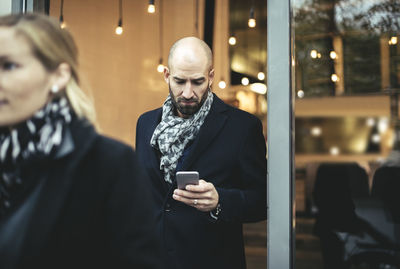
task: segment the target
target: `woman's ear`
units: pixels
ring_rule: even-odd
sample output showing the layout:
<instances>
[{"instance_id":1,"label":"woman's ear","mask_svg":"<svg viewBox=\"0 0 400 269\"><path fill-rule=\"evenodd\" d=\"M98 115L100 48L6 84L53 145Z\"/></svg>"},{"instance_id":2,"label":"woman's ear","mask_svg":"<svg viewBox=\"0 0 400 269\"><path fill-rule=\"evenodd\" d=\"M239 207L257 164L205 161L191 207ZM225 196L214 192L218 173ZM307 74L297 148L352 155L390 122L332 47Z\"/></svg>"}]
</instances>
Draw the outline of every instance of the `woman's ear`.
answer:
<instances>
[{"instance_id":1,"label":"woman's ear","mask_svg":"<svg viewBox=\"0 0 400 269\"><path fill-rule=\"evenodd\" d=\"M71 78L71 70L70 66L66 63L61 63L57 68L57 69L52 72L51 85L51 87L56 87L59 89L64 89L67 85L69 81Z\"/></svg>"}]
</instances>

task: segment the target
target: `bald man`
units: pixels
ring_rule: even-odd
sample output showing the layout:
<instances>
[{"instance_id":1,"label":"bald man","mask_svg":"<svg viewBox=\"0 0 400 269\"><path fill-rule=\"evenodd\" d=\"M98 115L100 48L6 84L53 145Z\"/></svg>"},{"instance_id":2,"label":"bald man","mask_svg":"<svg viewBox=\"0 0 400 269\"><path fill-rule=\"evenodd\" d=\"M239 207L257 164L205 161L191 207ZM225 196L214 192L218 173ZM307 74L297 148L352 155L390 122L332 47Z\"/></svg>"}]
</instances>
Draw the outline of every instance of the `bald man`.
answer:
<instances>
[{"instance_id":1,"label":"bald man","mask_svg":"<svg viewBox=\"0 0 400 269\"><path fill-rule=\"evenodd\" d=\"M164 78L169 88L169 94L162 107L143 114L137 122L136 148L139 160L151 178L158 205L154 210L159 220L159 234L165 253L165 268L176 269L216 268L246 268L242 231L242 223L266 219L266 149L260 120L248 113L227 105L210 91L214 75L211 50L205 42L195 37L187 37L177 41L171 48L168 59L168 66L164 70ZM177 189L176 178L176 171L199 171L200 179L198 185L187 185L185 189Z\"/></svg>"}]
</instances>

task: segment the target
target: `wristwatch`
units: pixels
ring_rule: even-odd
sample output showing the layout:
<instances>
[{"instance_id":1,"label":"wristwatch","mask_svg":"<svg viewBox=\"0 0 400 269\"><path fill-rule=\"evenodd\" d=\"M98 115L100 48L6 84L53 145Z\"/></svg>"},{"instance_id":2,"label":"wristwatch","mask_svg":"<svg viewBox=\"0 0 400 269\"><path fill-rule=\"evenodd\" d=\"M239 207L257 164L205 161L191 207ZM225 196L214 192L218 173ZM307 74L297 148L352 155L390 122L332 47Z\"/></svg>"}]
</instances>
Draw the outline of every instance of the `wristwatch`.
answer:
<instances>
[{"instance_id":1,"label":"wristwatch","mask_svg":"<svg viewBox=\"0 0 400 269\"><path fill-rule=\"evenodd\" d=\"M215 209L211 211L210 212L211 217L215 219L216 220L217 220L222 209L221 210L221 205L222 204L218 203Z\"/></svg>"}]
</instances>

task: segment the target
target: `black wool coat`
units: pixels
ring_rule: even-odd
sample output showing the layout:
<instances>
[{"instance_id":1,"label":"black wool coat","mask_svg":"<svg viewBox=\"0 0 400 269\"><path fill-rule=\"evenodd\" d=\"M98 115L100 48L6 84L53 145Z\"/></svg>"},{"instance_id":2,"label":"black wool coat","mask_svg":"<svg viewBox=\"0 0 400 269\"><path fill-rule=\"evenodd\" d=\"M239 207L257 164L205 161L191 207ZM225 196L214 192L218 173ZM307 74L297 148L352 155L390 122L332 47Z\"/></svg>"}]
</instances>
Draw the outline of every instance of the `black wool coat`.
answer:
<instances>
[{"instance_id":1,"label":"black wool coat","mask_svg":"<svg viewBox=\"0 0 400 269\"><path fill-rule=\"evenodd\" d=\"M162 107L146 113L139 118L137 125L136 149L140 163L144 167L150 177L157 205L153 210L159 215L159 236L163 243L164 254L166 258L165 267L173 269L220 268L245 268L245 261L242 230L242 223L262 220L266 218L266 148L260 120L248 113L227 105L215 95L211 109L191 147L189 154L183 161L182 170L193 171L198 171L202 179L213 183L217 190L222 210L217 221L212 218L209 213L203 212L177 201L172 198L173 191L176 187L176 182L171 186L166 183L160 170L160 152L149 145L152 135L162 116Z\"/></svg>"},{"instance_id":2,"label":"black wool coat","mask_svg":"<svg viewBox=\"0 0 400 269\"><path fill-rule=\"evenodd\" d=\"M114 140L97 134L92 126L81 120L74 120L55 158L51 161L35 163L23 169L28 180L34 180L39 182L32 193L36 195L33 199L25 199L21 205L16 205L15 213L29 201L29 210L20 216L16 213L8 219L7 224L14 218L20 218L10 231L13 237L0 251L0 268L159 268L159 245L154 234L155 221L152 212L154 199L151 195L149 182L142 175L132 148ZM2 222L0 233L5 234L6 226Z\"/></svg>"}]
</instances>

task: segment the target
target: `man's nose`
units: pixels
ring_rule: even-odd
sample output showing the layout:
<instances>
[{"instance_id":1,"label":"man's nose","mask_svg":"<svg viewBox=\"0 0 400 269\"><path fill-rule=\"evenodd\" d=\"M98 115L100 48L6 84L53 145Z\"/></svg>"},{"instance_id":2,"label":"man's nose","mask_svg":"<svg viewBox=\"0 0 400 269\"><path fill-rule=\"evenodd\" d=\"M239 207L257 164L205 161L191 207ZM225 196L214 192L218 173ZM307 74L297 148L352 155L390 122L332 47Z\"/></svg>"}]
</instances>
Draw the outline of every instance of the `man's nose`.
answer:
<instances>
[{"instance_id":1,"label":"man's nose","mask_svg":"<svg viewBox=\"0 0 400 269\"><path fill-rule=\"evenodd\" d=\"M183 90L182 96L187 99L189 99L193 97L194 93L193 91L191 82L187 82L185 85L185 86Z\"/></svg>"}]
</instances>

